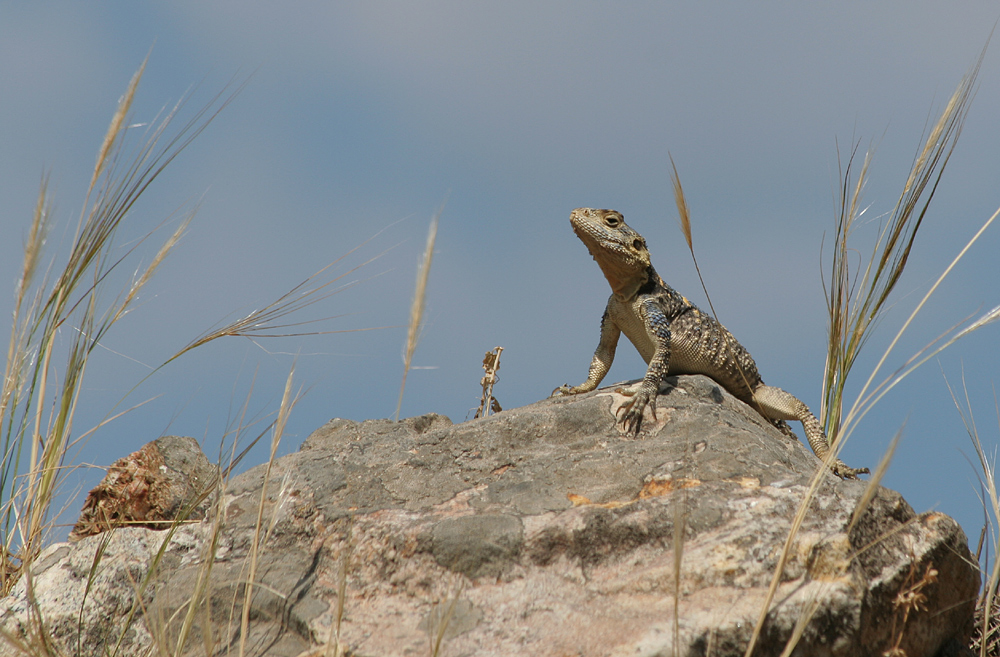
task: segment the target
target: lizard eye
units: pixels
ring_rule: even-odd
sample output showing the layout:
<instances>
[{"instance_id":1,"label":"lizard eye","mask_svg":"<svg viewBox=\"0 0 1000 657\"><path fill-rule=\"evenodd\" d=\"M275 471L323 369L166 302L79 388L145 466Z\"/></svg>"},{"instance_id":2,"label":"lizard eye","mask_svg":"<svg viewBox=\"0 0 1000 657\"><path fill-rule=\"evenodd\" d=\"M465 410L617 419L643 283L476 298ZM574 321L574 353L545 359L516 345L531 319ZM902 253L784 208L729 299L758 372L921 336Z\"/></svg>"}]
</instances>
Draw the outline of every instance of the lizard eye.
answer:
<instances>
[{"instance_id":1,"label":"lizard eye","mask_svg":"<svg viewBox=\"0 0 1000 657\"><path fill-rule=\"evenodd\" d=\"M613 215L607 215L605 218L605 223L610 227L617 227L619 223L619 219Z\"/></svg>"},{"instance_id":2,"label":"lizard eye","mask_svg":"<svg viewBox=\"0 0 1000 657\"><path fill-rule=\"evenodd\" d=\"M640 239L635 239L633 243L633 246L636 250L641 251L645 249L645 245L643 241Z\"/></svg>"}]
</instances>

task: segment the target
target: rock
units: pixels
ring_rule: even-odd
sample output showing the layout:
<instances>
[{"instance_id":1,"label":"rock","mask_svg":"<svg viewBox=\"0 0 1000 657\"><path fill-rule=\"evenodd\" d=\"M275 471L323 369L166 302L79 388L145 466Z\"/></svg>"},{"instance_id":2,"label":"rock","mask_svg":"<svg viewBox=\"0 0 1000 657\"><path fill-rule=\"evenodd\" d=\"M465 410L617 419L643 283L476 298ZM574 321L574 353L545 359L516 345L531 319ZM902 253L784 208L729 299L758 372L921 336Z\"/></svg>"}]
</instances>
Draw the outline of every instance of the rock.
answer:
<instances>
[{"instance_id":1,"label":"rock","mask_svg":"<svg viewBox=\"0 0 1000 657\"><path fill-rule=\"evenodd\" d=\"M352 656L422 654L473 655L742 655L746 649L796 512L819 462L803 444L788 439L705 377L682 375L662 397L636 440L620 435L611 413L624 399L610 390L550 400L459 425L435 414L394 422L333 420L313 433L298 451L274 462L265 490L265 465L231 480L219 509L200 524L179 526L169 535L144 529L120 530L49 548L33 567L32 588L56 642L68 654L83 638L84 654L103 654L113 636L125 636L130 655L148 646L185 644L184 655L237 652L248 579L253 581L245 655L287 656L334 654L332 642ZM893 649L917 657L967 642L979 578L960 526L941 513L916 514L897 493L879 487L853 527L850 522L867 484L825 474L791 548L754 655L780 655L798 620L811 610L795 655L880 655ZM105 552L84 609L111 609L112 622L78 631L75 624L87 579L80 574L102 544ZM9 636L30 631L24 579L0 605L0 624ZM266 492L255 563L252 557L262 489Z\"/></svg>"},{"instance_id":2,"label":"rock","mask_svg":"<svg viewBox=\"0 0 1000 657\"><path fill-rule=\"evenodd\" d=\"M109 467L107 475L87 496L81 514L70 535L71 541L103 532L113 527L128 526L143 526L155 529L166 528L182 514L188 519L204 519L205 498L203 494L212 486L218 475L218 469L209 462L195 439L189 437L165 436L143 446L140 450L118 460Z\"/></svg>"},{"instance_id":3,"label":"rock","mask_svg":"<svg viewBox=\"0 0 1000 657\"><path fill-rule=\"evenodd\" d=\"M0 618L4 635L0 640L0 655L43 655L47 654L86 655L116 654L125 655L139 655L151 645L152 639L141 613L143 598L137 593L145 579L164 533L140 528L122 528L113 532L85 538L74 544L60 543L45 548L10 594L0 602ZM54 644L60 651L40 649L47 644Z\"/></svg>"}]
</instances>

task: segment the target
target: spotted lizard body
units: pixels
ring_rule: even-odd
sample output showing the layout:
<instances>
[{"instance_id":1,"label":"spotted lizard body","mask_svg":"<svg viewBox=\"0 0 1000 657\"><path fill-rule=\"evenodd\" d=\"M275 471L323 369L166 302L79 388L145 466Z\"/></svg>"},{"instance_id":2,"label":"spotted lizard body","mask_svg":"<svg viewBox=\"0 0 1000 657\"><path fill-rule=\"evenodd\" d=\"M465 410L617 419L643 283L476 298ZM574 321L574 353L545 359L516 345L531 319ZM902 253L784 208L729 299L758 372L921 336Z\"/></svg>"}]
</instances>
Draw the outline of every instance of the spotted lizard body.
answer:
<instances>
[{"instance_id":1,"label":"spotted lizard body","mask_svg":"<svg viewBox=\"0 0 1000 657\"><path fill-rule=\"evenodd\" d=\"M602 319L600 342L591 363L587 380L578 386L560 386L552 394L578 394L594 390L604 378L612 364L620 335L624 333L648 365L644 378L636 387L620 391L632 397L623 407L622 421L626 432L639 433L644 408L648 405L654 410L661 381L667 376L678 374L701 374L709 376L738 399L746 403L788 435L795 437L784 420L796 420L802 422L807 439L815 454L825 460L830 450L827 438L818 420L802 401L782 389L764 384L752 356L714 317L703 312L663 281L653 268L644 238L626 224L618 211L601 209L579 208L571 213L570 220L574 230L601 268L613 291ZM844 478L855 478L869 469L852 469L837 458L829 464L834 473Z\"/></svg>"}]
</instances>

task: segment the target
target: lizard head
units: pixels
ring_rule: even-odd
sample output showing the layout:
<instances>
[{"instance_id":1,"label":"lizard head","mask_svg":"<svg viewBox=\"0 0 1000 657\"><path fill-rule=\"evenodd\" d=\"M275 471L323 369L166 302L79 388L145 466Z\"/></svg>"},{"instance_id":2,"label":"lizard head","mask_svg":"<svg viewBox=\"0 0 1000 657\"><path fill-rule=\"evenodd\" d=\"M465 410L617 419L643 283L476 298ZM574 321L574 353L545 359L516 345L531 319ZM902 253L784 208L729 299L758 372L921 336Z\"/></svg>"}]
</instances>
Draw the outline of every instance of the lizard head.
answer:
<instances>
[{"instance_id":1,"label":"lizard head","mask_svg":"<svg viewBox=\"0 0 1000 657\"><path fill-rule=\"evenodd\" d=\"M651 262L644 238L626 224L621 213L613 210L584 208L578 208L571 213L570 220L575 233L587 247L595 261L599 264L614 293L625 300L634 296L640 287L648 281L651 269Z\"/></svg>"}]
</instances>

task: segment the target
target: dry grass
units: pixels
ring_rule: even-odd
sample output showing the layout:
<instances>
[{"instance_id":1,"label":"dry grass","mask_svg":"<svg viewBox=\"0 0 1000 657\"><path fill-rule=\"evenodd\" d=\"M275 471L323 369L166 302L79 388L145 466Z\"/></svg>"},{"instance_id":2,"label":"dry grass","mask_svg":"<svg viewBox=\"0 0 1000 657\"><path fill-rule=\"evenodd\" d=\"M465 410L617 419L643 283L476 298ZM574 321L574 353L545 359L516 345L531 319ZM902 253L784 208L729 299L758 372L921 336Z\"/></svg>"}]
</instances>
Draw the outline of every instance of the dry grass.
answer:
<instances>
[{"instance_id":1,"label":"dry grass","mask_svg":"<svg viewBox=\"0 0 1000 657\"><path fill-rule=\"evenodd\" d=\"M687 518L687 495L685 490L680 499L674 500L674 521L672 542L673 546L673 591L674 595L673 616L673 653L675 657L680 654L680 613L681 579L684 540Z\"/></svg>"},{"instance_id":2,"label":"dry grass","mask_svg":"<svg viewBox=\"0 0 1000 657\"><path fill-rule=\"evenodd\" d=\"M219 476L207 483L205 489L178 516L163 533L160 545L143 579L134 585L134 604L128 614L111 655L122 655L122 647L133 619L140 614L147 619L147 626L153 638L152 653L160 657L178 657L187 652L189 640L196 627L201 629L201 641L206 655L215 655L221 641L229 639L224 630L234 628L236 599L239 587L235 587L228 617L213 617L212 575L226 519L226 501L223 492L226 488L231 473L248 451L268 433L281 435L283 428L279 430L279 419L283 427L291 408L291 402L287 394L283 395L282 403L277 412L277 419L248 440L249 444L240 452L235 451L256 422L246 422L252 390L246 398L233 427L226 430L220 445ZM150 585L154 582L161 563L176 533L189 519L191 513L209 498L211 502L206 518L208 540L202 544L198 560L199 565L196 582L188 597L169 618L162 617L163 608L157 608L158 615L154 615L142 604ZM222 445L232 435L227 466L222 468ZM260 521L255 527L255 534L259 536ZM267 468L273 465L273 452Z\"/></svg>"},{"instance_id":3,"label":"dry grass","mask_svg":"<svg viewBox=\"0 0 1000 657\"><path fill-rule=\"evenodd\" d=\"M456 606L464 589L464 580L459 579L450 596L443 601L434 605L428 618L429 657L441 657L445 636L454 614Z\"/></svg>"},{"instance_id":4,"label":"dry grass","mask_svg":"<svg viewBox=\"0 0 1000 657\"><path fill-rule=\"evenodd\" d=\"M205 128L232 98L218 96L163 146L160 139L180 105L147 132L146 140L129 160L122 156L130 110L146 62L142 63L121 99L100 148L67 261L56 275L36 281L44 240L50 226L47 180L43 179L26 246L22 274L16 288L15 309L0 404L0 422L4 446L0 488L3 499L3 548L7 554L16 554L21 563L30 561L39 549L50 515L50 508L66 453L73 442L73 422L88 358L106 334L126 312L182 234L186 222L163 244L153 262L137 276L127 292L106 307L100 301L104 282L138 246L134 245L122 255L115 253L115 237L140 196L174 158ZM64 328L72 328L66 353L56 347L57 337ZM56 365L61 356L66 359L61 367Z\"/></svg>"},{"instance_id":5,"label":"dry grass","mask_svg":"<svg viewBox=\"0 0 1000 657\"><path fill-rule=\"evenodd\" d=\"M328 648L325 652L328 657L341 657L345 652L342 643L341 633L346 601L347 576L351 553L351 531L349 531L343 554L341 556L338 575L337 606L334 621L331 625L331 630L333 642L333 653Z\"/></svg>"},{"instance_id":6,"label":"dry grass","mask_svg":"<svg viewBox=\"0 0 1000 657\"><path fill-rule=\"evenodd\" d=\"M863 515L877 492L882 480L887 472L903 432L902 426L892 438L878 465L868 481L866 487L855 508L846 531L849 534Z\"/></svg>"},{"instance_id":7,"label":"dry grass","mask_svg":"<svg viewBox=\"0 0 1000 657\"><path fill-rule=\"evenodd\" d=\"M256 520L251 549L244 565L245 577L241 586L234 586L228 615L213 616L213 610L219 606L218 581L213 588L212 574L226 519L226 505L223 493L228 482L228 477L246 450L237 455L236 448L250 427L245 421L250 397L248 393L236 425L227 467L219 466L220 476L210 483L198 498L185 509L164 533L158 550L143 580L135 585L135 601L112 655L121 655L123 642L132 619L139 613L144 617L153 639L152 653L160 657L179 657L192 651L190 640L196 629L200 630L201 644L205 655L216 655L223 642L239 634L241 645L246 634L243 622L246 611L237 615L238 594L243 591L243 610L250 610L255 580L256 566L262 546L266 546L269 534L263 530L265 524L262 511ZM187 522L190 513L209 497L213 500L205 523L208 540L202 544L198 561L199 566L195 584L188 597L169 618L154 615L142 604L177 530ZM298 398L290 395L293 370L289 375L276 419L250 440L251 447L270 431L272 438L271 455L267 465L267 480L276 457L276 451L289 415ZM261 490L261 509L267 497L267 481ZM163 609L158 606L157 611L162 615Z\"/></svg>"},{"instance_id":8,"label":"dry grass","mask_svg":"<svg viewBox=\"0 0 1000 657\"><path fill-rule=\"evenodd\" d=\"M713 316L718 318L700 270L693 247L693 238L691 225L690 212L679 177L676 166L671 155L667 153L671 164L671 170L670 174L678 216L679 225L689 249L697 274Z\"/></svg>"},{"instance_id":9,"label":"dry grass","mask_svg":"<svg viewBox=\"0 0 1000 657\"><path fill-rule=\"evenodd\" d=\"M408 373L411 367L412 358L416 348L422 323L427 285L432 261L437 232L439 218L443 210L443 206L433 217L430 224L425 250L418 265L414 298L411 306L404 357L404 368L397 405L394 418L398 420L406 384Z\"/></svg>"},{"instance_id":10,"label":"dry grass","mask_svg":"<svg viewBox=\"0 0 1000 657\"><path fill-rule=\"evenodd\" d=\"M824 281L828 310L828 344L820 418L832 445L852 430L874 398L865 395L894 347L923 305L923 300L904 323L872 372L853 406L844 418L843 411L845 385L860 353L885 310L890 296L904 271L913 245L962 130L974 93L977 76L986 51L985 47L979 58L957 87L918 153L888 222L881 229L868 261L858 277L852 273L850 239L857 223L865 211L863 198L873 154L868 151L856 176L852 170L858 149L856 145L841 173L838 213L829 283ZM928 293L928 298L936 288L936 283ZM948 267L939 281L951 271ZM990 224L991 218L976 237Z\"/></svg>"},{"instance_id":11,"label":"dry grass","mask_svg":"<svg viewBox=\"0 0 1000 657\"><path fill-rule=\"evenodd\" d=\"M843 174L843 182L836 234L833 271L827 294L829 316L829 346L824 379L824 401L821 417L831 442L831 449L824 465L816 472L798 508L745 654L751 656L766 619L793 544L827 466L838 454L857 423L893 387L926 361L963 337L1000 317L1000 309L995 309L969 325L937 340L920 351L870 392L869 388L895 346L933 292L994 220L1000 210L986 221L939 277L901 327L871 374L848 414L842 415L844 385L860 351L883 312L889 297L903 273L913 244L959 136L974 92L975 81L986 49L958 86L918 154L888 223L881 231L868 263L859 280L851 276L848 240L855 222L863 213L861 197L872 158L868 154L856 179L852 179L853 153ZM851 523L863 513L888 465L895 447L897 435L862 497ZM789 642L790 647L801 635L800 631ZM804 625L809 618L799 619Z\"/></svg>"},{"instance_id":12,"label":"dry grass","mask_svg":"<svg viewBox=\"0 0 1000 657\"><path fill-rule=\"evenodd\" d=\"M268 497L267 493L272 467L276 458L277 450L287 422L288 416L298 399L299 395L292 399L291 394L294 367L287 378L277 421L273 429L269 458L265 471L263 483L260 494L260 499L257 518L250 551L248 573L244 587L244 599L240 624L239 657L244 657L246 649L246 641L249 634L249 619L254 587L256 582L257 570L265 505Z\"/></svg>"},{"instance_id":13,"label":"dry grass","mask_svg":"<svg viewBox=\"0 0 1000 657\"><path fill-rule=\"evenodd\" d=\"M346 540L338 561L338 576L337 601L331 622L329 632L326 641L302 653L297 657L344 657L349 650L342 641L342 627L345 609L348 570L352 551L351 542L353 523L348 529Z\"/></svg>"},{"instance_id":14,"label":"dry grass","mask_svg":"<svg viewBox=\"0 0 1000 657\"><path fill-rule=\"evenodd\" d=\"M970 400L963 377L963 386L964 406L959 400L951 385L946 381L950 394L975 450L978 461L980 482L985 494L981 500L986 517L985 534L987 527L992 528L990 538L996 555L1000 540L997 534L997 525L1000 518L1000 491L997 486L996 475L996 453L991 459L984 449L974 417ZM1000 584L1000 559L995 558L986 573L986 581L977 604L976 615L977 624L973 644L974 649L982 656L1000 654L1000 640L997 633L998 617L997 591ZM1000 423L1000 405L995 410Z\"/></svg>"},{"instance_id":15,"label":"dry grass","mask_svg":"<svg viewBox=\"0 0 1000 657\"><path fill-rule=\"evenodd\" d=\"M378 330L386 327L377 327L339 331L301 331L299 327L326 321L332 317L302 321L288 322L286 318L300 313L306 309L356 285L360 281L352 281L337 287L331 287L346 277L381 257L381 253L329 280L321 279L325 273L380 234L376 234L302 281L273 301L233 321L213 327L187 344L153 371L150 375L169 363L198 348L223 337L240 337L250 339L298 337L371 330Z\"/></svg>"},{"instance_id":16,"label":"dry grass","mask_svg":"<svg viewBox=\"0 0 1000 657\"><path fill-rule=\"evenodd\" d=\"M923 591L927 587L937 582L938 571L931 564L927 565L923 574L918 580L916 576L916 564L914 561L902 588L893 601L895 611L890 635L895 635L896 639L894 645L883 653L884 657L906 657L906 653L900 647L905 634L906 624L911 614L917 611L926 611L927 597Z\"/></svg>"},{"instance_id":17,"label":"dry grass","mask_svg":"<svg viewBox=\"0 0 1000 657\"><path fill-rule=\"evenodd\" d=\"M865 212L862 199L873 155L867 152L857 176L852 169L858 148L851 152L846 168L840 171L841 183L830 286L824 281L830 319L828 349L824 378L824 394L820 417L831 447L822 467L817 470L794 517L745 655L752 656L795 540L817 489L855 426L882 397L909 374L961 338L1000 318L1000 306L963 327L959 325L921 350L873 389L872 383L904 332L945 278L995 220L1000 211L987 219L926 293L891 342L848 413L843 415L843 390L848 377L861 350L885 310L891 293L904 272L912 246L961 132L974 93L975 81L985 53L985 48L969 73L963 78L918 153L888 223L881 230L868 263L859 279L852 275L849 240L856 222ZM694 254L690 213L674 162L671 156L671 178L681 228L712 313L717 317ZM851 526L865 511L888 467L900 436L897 432L859 502L852 519ZM807 604L784 651L790 655L818 606Z\"/></svg>"},{"instance_id":18,"label":"dry grass","mask_svg":"<svg viewBox=\"0 0 1000 657\"><path fill-rule=\"evenodd\" d=\"M112 328L127 313L183 235L194 212L190 212L162 244L149 264L137 270L130 283L108 303L104 301L106 283L152 233L123 248L115 241L122 226L128 224L144 191L243 88L226 88L171 135L166 132L184 105L183 101L146 130L144 141L133 148L129 139L130 111L146 62L142 63L121 99L100 148L66 263L49 265L49 273L39 280L43 244L52 222L47 177L43 177L24 249L24 260L16 289L12 327L0 400L0 439L4 445L0 467L0 522L2 529L0 579L5 595L19 578L25 581L29 623L25 637L2 634L7 646L30 655L58 655L32 591L31 563L41 547L51 516L52 501L61 483L68 449L95 430L77 432L73 422L90 356ZM268 429L261 432L240 454L235 453L240 436L246 431L244 406L227 468L163 534L163 540L144 579L132 583L137 604L122 620L127 626L137 614L148 615L141 605L171 539L195 507L214 494L210 539L205 546L198 581L185 604L155 632L153 651L161 655L180 655L200 617L206 655L217 648L222 619L212 619L210 578L224 518L220 491L233 468ZM289 317L354 284L332 285L368 262L328 281L320 279L341 257L261 309L199 336L154 370L221 337L256 338L337 332L299 330L307 322L289 321ZM240 628L242 656L251 599L256 585L256 563L274 522L264 531L263 500L248 564L243 615L227 622ZM298 397L290 397L291 373L272 431L270 468L291 409ZM86 583L88 594L101 564L103 551L98 550ZM124 632L110 649L112 655L121 655L125 638ZM129 411L110 412L99 427ZM76 653L86 652L87 646L78 645Z\"/></svg>"},{"instance_id":19,"label":"dry grass","mask_svg":"<svg viewBox=\"0 0 1000 657\"><path fill-rule=\"evenodd\" d=\"M705 294L707 302L713 316L721 326L722 320L715 309L706 285L702 276L693 247L693 239L691 225L690 212L673 158L668 154L671 164L671 179L679 220L679 225L687 243L699 280ZM737 367L741 377L748 388L751 387L749 379L738 362ZM729 337L723 333L725 351L730 351ZM761 415L765 415L762 409L757 408ZM734 359L735 362L740 359Z\"/></svg>"}]
</instances>

